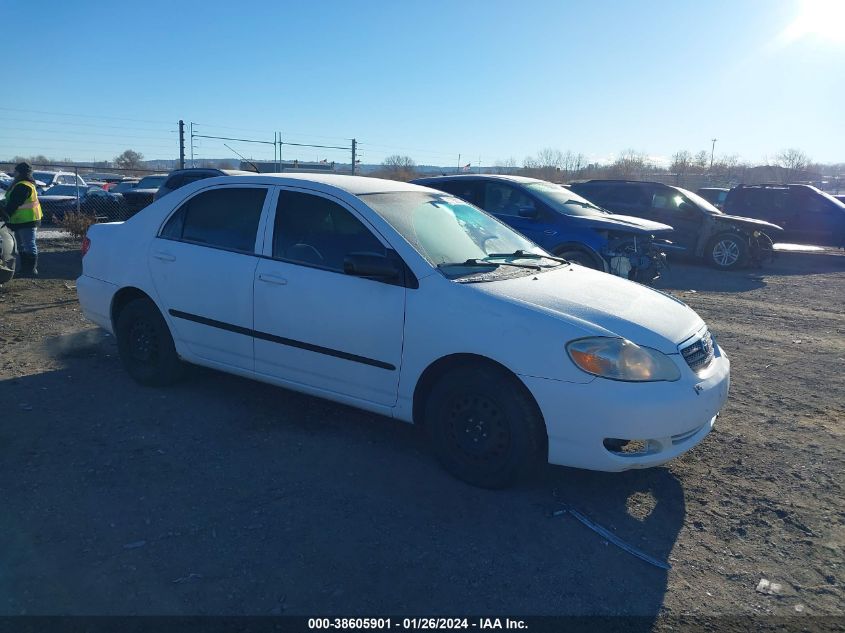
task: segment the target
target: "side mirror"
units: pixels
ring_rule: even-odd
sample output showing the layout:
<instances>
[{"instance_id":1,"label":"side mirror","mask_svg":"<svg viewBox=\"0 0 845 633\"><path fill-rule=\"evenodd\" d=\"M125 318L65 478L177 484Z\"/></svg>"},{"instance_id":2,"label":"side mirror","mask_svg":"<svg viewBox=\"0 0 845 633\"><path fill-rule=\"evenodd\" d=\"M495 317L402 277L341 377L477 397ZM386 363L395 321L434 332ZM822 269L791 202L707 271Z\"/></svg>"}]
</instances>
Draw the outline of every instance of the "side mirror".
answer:
<instances>
[{"instance_id":1,"label":"side mirror","mask_svg":"<svg viewBox=\"0 0 845 633\"><path fill-rule=\"evenodd\" d=\"M519 217L530 219L536 219L539 215L538 209L532 206L533 207L519 207L518 212Z\"/></svg>"},{"instance_id":2,"label":"side mirror","mask_svg":"<svg viewBox=\"0 0 845 633\"><path fill-rule=\"evenodd\" d=\"M401 275L401 270L397 261L384 255L369 253L349 253L344 260L344 272L349 275L376 279L386 281L397 281Z\"/></svg>"}]
</instances>

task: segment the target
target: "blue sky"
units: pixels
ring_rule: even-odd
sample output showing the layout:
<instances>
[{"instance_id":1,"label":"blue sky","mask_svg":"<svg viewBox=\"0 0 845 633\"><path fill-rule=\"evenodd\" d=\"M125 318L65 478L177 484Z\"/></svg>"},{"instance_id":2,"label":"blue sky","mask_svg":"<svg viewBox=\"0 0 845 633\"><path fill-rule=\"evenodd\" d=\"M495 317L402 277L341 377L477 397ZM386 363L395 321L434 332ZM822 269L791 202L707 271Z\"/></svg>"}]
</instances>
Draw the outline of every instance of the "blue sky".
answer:
<instances>
[{"instance_id":1,"label":"blue sky","mask_svg":"<svg viewBox=\"0 0 845 633\"><path fill-rule=\"evenodd\" d=\"M419 163L456 164L460 152L463 162L490 164L513 157L517 162L545 147L576 151L594 159L611 159L626 147L664 158L681 149L710 151L710 138L717 137L716 152L759 162L793 146L824 162L845 162L845 1L817 0L673 1L446 1L194 2L26 2L0 0L8 72L0 105L0 157L37 153L78 160L106 159L131 146L151 158L175 157L177 119L199 122L198 132L271 140L278 129L290 141L344 146L352 136L360 140L363 162L378 162L391 153L409 154ZM347 159L347 151L287 148L284 157ZM198 139L197 156L231 156L220 142ZM272 146L228 143L243 154L272 158ZM19 65L15 51L28 51L29 60ZM18 85L29 72L33 83Z\"/></svg>"}]
</instances>

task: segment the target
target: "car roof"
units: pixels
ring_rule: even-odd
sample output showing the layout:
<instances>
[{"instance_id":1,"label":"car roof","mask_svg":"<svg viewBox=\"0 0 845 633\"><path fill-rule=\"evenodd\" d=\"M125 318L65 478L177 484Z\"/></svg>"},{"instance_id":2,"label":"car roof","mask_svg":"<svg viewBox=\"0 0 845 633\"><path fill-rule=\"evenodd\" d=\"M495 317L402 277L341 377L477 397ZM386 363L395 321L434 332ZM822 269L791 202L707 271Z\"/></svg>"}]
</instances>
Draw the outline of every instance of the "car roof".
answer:
<instances>
[{"instance_id":1,"label":"car roof","mask_svg":"<svg viewBox=\"0 0 845 633\"><path fill-rule=\"evenodd\" d=\"M354 195L374 193L380 193L410 191L430 191L425 187L410 183L371 177L332 174L312 173L250 173L250 175L222 176L203 181L207 183L211 180L215 182L219 179L220 184L230 184L234 181L249 184L280 184L293 185L310 182L334 187Z\"/></svg>"},{"instance_id":2,"label":"car roof","mask_svg":"<svg viewBox=\"0 0 845 633\"><path fill-rule=\"evenodd\" d=\"M424 177L416 179L412 182L441 181L451 180L474 179L499 180L519 183L546 182L536 178L512 175L488 174L457 174L451 175Z\"/></svg>"}]
</instances>

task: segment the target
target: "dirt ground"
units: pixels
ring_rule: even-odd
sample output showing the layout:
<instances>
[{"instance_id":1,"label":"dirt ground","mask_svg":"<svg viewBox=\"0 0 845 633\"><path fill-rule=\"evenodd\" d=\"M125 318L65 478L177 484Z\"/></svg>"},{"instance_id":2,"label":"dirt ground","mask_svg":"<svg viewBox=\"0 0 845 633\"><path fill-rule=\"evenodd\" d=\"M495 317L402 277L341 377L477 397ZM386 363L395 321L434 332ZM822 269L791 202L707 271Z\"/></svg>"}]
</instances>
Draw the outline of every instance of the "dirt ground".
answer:
<instances>
[{"instance_id":1,"label":"dirt ground","mask_svg":"<svg viewBox=\"0 0 845 633\"><path fill-rule=\"evenodd\" d=\"M147 389L134 384L120 366L113 340L81 317L73 284L81 264L76 243L42 242L41 280L15 280L0 290L0 607L0 614L376 614L638 614L649 629L657 616L768 615L808 624L818 615L845 616L845 372L845 257L840 253L785 253L762 269L724 273L693 265L677 265L658 283L702 314L732 361L732 392L715 430L697 449L661 468L610 475L552 466L520 488L497 492L474 489L450 478L437 466L413 427L345 407L212 371L193 369L185 381L170 389ZM667 572L631 556L566 514L552 515L566 504L673 568ZM781 586L769 594L756 590L762 578Z\"/></svg>"}]
</instances>

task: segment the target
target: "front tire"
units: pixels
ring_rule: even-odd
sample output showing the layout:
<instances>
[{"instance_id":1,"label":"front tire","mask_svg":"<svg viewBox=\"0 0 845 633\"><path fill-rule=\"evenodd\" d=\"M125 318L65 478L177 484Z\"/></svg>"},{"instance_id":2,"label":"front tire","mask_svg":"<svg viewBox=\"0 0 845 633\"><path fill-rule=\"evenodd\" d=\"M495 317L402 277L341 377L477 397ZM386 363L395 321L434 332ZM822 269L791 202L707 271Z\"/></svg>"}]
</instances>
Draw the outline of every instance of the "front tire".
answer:
<instances>
[{"instance_id":1,"label":"front tire","mask_svg":"<svg viewBox=\"0 0 845 633\"><path fill-rule=\"evenodd\" d=\"M575 249L568 250L563 250L555 254L571 263L592 269L604 272L604 268L597 262L595 257L583 251Z\"/></svg>"},{"instance_id":2,"label":"front tire","mask_svg":"<svg viewBox=\"0 0 845 633\"><path fill-rule=\"evenodd\" d=\"M180 378L183 372L183 366L177 355L171 334L165 321L155 304L149 299L139 298L131 301L119 313L115 329L120 358L128 373L139 383L148 386L164 386L172 384Z\"/></svg>"},{"instance_id":3,"label":"front tire","mask_svg":"<svg viewBox=\"0 0 845 633\"><path fill-rule=\"evenodd\" d=\"M492 489L505 488L541 462L546 441L545 426L535 402L523 385L503 370L485 366L458 366L442 376L432 389L425 410L424 424L432 450L444 468L455 477L475 486Z\"/></svg>"},{"instance_id":4,"label":"front tire","mask_svg":"<svg viewBox=\"0 0 845 633\"><path fill-rule=\"evenodd\" d=\"M740 235L732 233L723 233L715 237L710 241L706 250L705 255L709 264L714 267L721 270L732 270L740 267L746 259L748 249L747 245Z\"/></svg>"}]
</instances>

